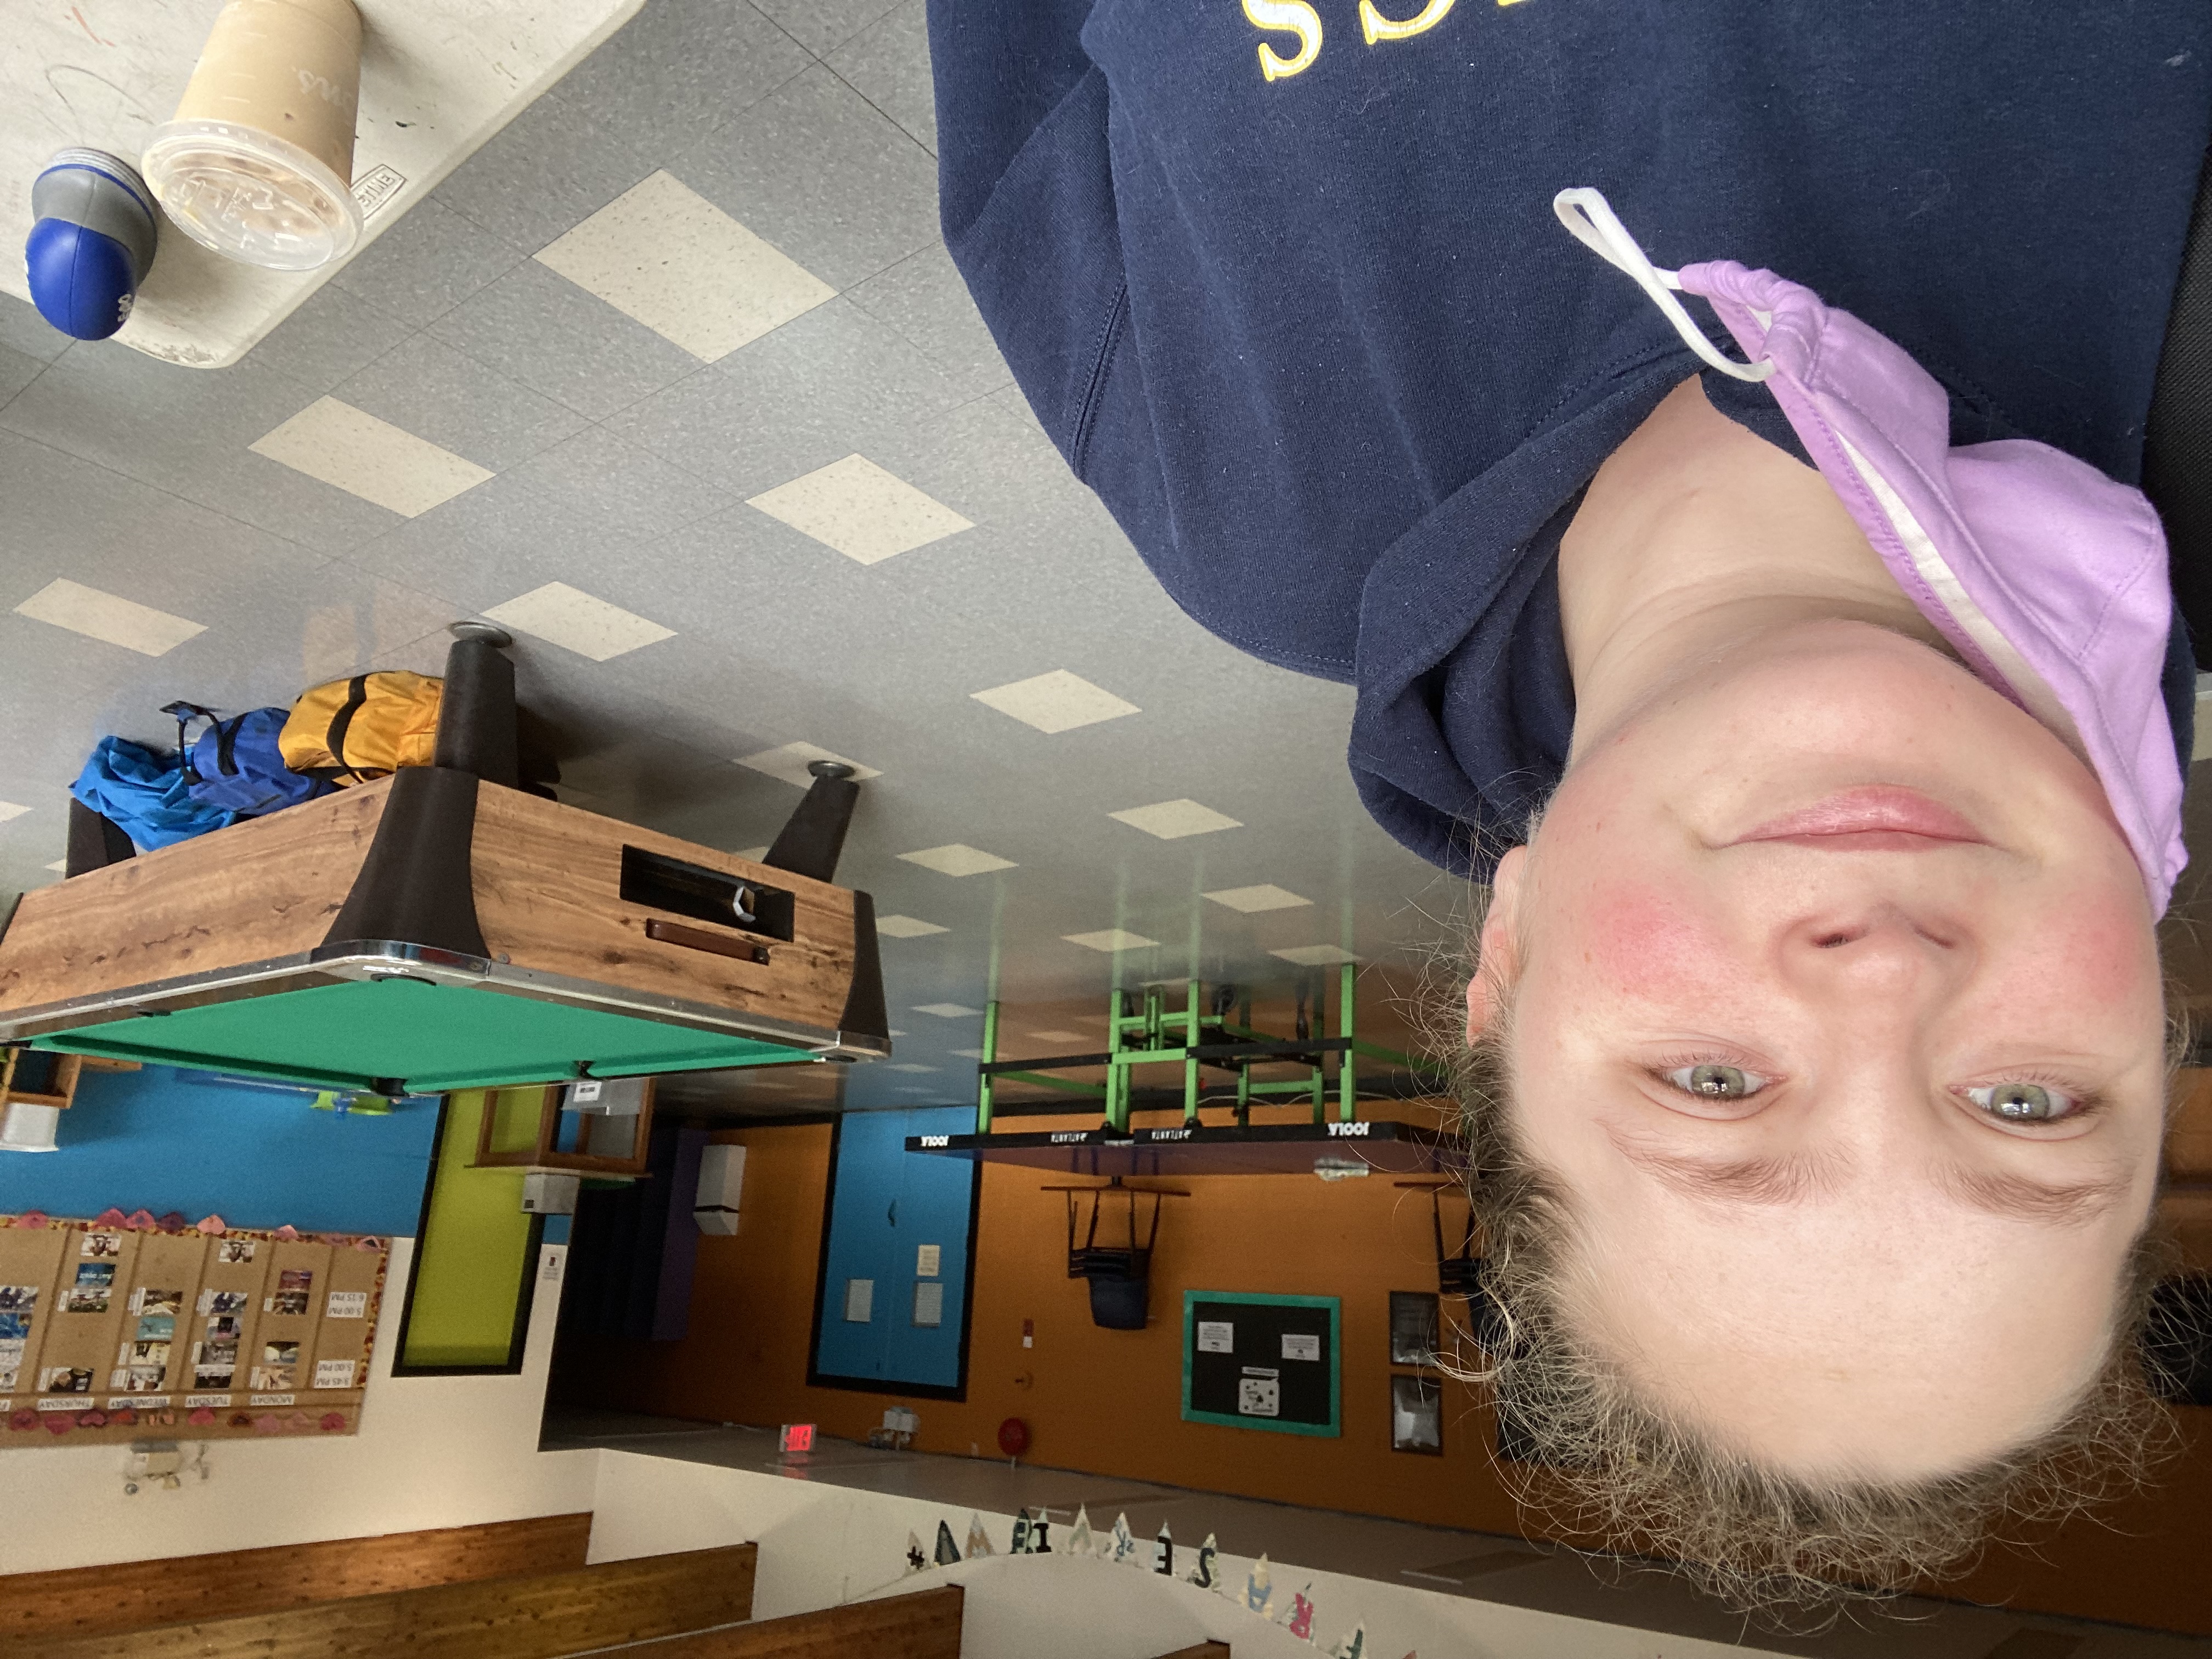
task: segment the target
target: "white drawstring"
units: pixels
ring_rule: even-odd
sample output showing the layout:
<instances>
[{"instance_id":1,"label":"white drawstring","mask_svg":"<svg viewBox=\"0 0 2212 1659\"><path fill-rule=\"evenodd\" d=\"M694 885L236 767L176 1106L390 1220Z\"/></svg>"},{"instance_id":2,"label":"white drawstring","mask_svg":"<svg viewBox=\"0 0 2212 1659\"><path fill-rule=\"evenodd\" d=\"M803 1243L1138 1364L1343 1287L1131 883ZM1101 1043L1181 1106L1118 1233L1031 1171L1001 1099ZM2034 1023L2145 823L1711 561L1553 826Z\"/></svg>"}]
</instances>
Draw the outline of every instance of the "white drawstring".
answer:
<instances>
[{"instance_id":1,"label":"white drawstring","mask_svg":"<svg viewBox=\"0 0 2212 1659\"><path fill-rule=\"evenodd\" d=\"M1677 273L1656 268L1598 190L1589 186L1560 191L1553 202L1556 215L1569 233L1609 263L1636 280L1678 331L1684 342L1709 365L1735 378L1751 382L1763 381L1774 372L1771 359L1742 364L1726 357L1698 328L1674 294L1681 286Z\"/></svg>"}]
</instances>

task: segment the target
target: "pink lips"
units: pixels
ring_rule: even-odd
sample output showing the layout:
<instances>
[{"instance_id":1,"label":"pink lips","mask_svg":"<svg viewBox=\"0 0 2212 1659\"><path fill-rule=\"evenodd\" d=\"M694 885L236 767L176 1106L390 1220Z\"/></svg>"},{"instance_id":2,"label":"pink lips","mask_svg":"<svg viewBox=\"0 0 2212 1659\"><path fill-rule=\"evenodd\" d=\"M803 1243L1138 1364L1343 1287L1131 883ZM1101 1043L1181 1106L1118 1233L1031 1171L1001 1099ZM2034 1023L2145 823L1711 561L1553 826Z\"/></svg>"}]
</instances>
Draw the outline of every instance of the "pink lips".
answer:
<instances>
[{"instance_id":1,"label":"pink lips","mask_svg":"<svg viewBox=\"0 0 2212 1659\"><path fill-rule=\"evenodd\" d=\"M1772 819L1739 838L1737 842L1781 842L1841 851L1925 851L1957 844L1987 844L1985 837L1960 813L1914 790L1900 786L1868 786L1844 791L1807 808Z\"/></svg>"}]
</instances>

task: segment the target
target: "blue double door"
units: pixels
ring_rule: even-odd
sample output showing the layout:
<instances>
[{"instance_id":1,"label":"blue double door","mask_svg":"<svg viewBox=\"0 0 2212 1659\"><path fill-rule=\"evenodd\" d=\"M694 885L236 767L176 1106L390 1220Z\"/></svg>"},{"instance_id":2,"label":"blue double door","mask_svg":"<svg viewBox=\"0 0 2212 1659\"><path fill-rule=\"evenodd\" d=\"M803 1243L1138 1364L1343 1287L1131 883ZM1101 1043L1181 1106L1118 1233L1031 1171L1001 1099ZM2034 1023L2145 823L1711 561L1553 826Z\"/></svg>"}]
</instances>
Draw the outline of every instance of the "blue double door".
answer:
<instances>
[{"instance_id":1,"label":"blue double door","mask_svg":"<svg viewBox=\"0 0 2212 1659\"><path fill-rule=\"evenodd\" d=\"M908 1111L854 1111L843 1115L836 1130L811 1381L957 1395L964 1394L969 1256L981 1166L968 1160L907 1152L908 1136L968 1133L973 1127L973 1108L952 1107Z\"/></svg>"}]
</instances>

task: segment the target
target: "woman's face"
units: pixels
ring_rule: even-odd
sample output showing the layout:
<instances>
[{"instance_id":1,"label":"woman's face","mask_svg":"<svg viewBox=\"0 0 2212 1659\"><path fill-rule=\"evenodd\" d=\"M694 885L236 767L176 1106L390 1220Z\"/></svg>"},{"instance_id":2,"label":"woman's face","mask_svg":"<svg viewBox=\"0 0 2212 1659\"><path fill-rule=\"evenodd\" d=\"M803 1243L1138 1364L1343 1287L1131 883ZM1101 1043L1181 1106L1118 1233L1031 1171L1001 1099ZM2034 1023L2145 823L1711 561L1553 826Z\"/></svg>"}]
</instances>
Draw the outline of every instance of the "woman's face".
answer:
<instances>
[{"instance_id":1,"label":"woman's face","mask_svg":"<svg viewBox=\"0 0 2212 1659\"><path fill-rule=\"evenodd\" d=\"M1506 860L1485 935L1486 973L1470 994L1471 1032L1483 1024L1498 984L1510 984L1516 1121L1526 1148L1571 1194L1579 1268L1568 1291L1592 1335L1643 1389L1730 1449L1806 1475L1905 1480L1971 1466L2051 1426L2102 1365L2128 1255L2152 1204L2164 1110L2162 994L2145 886L2092 773L2057 738L1931 649L1869 625L1808 623L1700 668L1590 743L1556 792L1533 845Z\"/></svg>"}]
</instances>

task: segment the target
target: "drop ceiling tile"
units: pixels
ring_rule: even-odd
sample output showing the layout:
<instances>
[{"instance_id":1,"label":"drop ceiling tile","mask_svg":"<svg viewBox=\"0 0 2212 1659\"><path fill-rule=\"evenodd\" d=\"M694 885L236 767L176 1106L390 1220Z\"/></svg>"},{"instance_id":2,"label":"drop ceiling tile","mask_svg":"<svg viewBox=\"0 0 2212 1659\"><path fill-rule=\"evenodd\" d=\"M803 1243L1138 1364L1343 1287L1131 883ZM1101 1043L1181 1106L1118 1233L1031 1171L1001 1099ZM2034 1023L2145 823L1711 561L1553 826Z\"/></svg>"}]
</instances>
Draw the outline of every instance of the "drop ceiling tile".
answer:
<instances>
[{"instance_id":1,"label":"drop ceiling tile","mask_svg":"<svg viewBox=\"0 0 2212 1659\"><path fill-rule=\"evenodd\" d=\"M970 520L857 453L747 500L749 504L863 565L871 565L974 527Z\"/></svg>"},{"instance_id":2,"label":"drop ceiling tile","mask_svg":"<svg viewBox=\"0 0 2212 1659\"><path fill-rule=\"evenodd\" d=\"M1311 905L1312 901L1273 884L1263 884L1242 887L1206 891L1202 896L1210 901L1245 914L1255 914Z\"/></svg>"},{"instance_id":3,"label":"drop ceiling tile","mask_svg":"<svg viewBox=\"0 0 2212 1659\"><path fill-rule=\"evenodd\" d=\"M160 657L206 630L204 625L64 579L58 578L14 607L16 614L153 657Z\"/></svg>"},{"instance_id":4,"label":"drop ceiling tile","mask_svg":"<svg viewBox=\"0 0 2212 1659\"><path fill-rule=\"evenodd\" d=\"M400 221L348 262L330 283L406 325L421 329L526 258L526 252L447 208L434 196L416 201Z\"/></svg>"},{"instance_id":5,"label":"drop ceiling tile","mask_svg":"<svg viewBox=\"0 0 2212 1659\"><path fill-rule=\"evenodd\" d=\"M1137 706L1066 670L1055 670L1037 676L970 694L971 698L1050 735L1142 712Z\"/></svg>"},{"instance_id":6,"label":"drop ceiling tile","mask_svg":"<svg viewBox=\"0 0 2212 1659\"><path fill-rule=\"evenodd\" d=\"M848 83L896 123L933 156L937 152L934 97L927 25L926 0L906 0L830 54L826 63Z\"/></svg>"},{"instance_id":7,"label":"drop ceiling tile","mask_svg":"<svg viewBox=\"0 0 2212 1659\"><path fill-rule=\"evenodd\" d=\"M827 69L817 66L799 75L669 164L676 176L811 272L842 290L939 240L935 161L908 134Z\"/></svg>"},{"instance_id":8,"label":"drop ceiling tile","mask_svg":"<svg viewBox=\"0 0 2212 1659\"><path fill-rule=\"evenodd\" d=\"M250 444L314 400L313 389L251 357L231 368L215 373L165 363L111 341L82 343L55 361L0 412L0 425L299 544L327 553L344 550L384 532L397 521L387 511L270 464L249 452Z\"/></svg>"},{"instance_id":9,"label":"drop ceiling tile","mask_svg":"<svg viewBox=\"0 0 2212 1659\"><path fill-rule=\"evenodd\" d=\"M1012 383L1012 374L944 245L934 242L848 291L848 301L898 331L946 373L968 397L980 397Z\"/></svg>"},{"instance_id":10,"label":"drop ceiling tile","mask_svg":"<svg viewBox=\"0 0 2212 1659\"><path fill-rule=\"evenodd\" d=\"M1109 812L1111 817L1164 841L1243 827L1240 822L1187 798Z\"/></svg>"},{"instance_id":11,"label":"drop ceiling tile","mask_svg":"<svg viewBox=\"0 0 2212 1659\"><path fill-rule=\"evenodd\" d=\"M674 636L675 631L557 580L485 611L489 619L522 631L599 663Z\"/></svg>"},{"instance_id":12,"label":"drop ceiling tile","mask_svg":"<svg viewBox=\"0 0 2212 1659\"><path fill-rule=\"evenodd\" d=\"M431 325L428 332L438 340L592 420L599 420L699 369L699 360L532 259L524 262Z\"/></svg>"},{"instance_id":13,"label":"drop ceiling tile","mask_svg":"<svg viewBox=\"0 0 2212 1659\"><path fill-rule=\"evenodd\" d=\"M588 112L551 95L529 105L435 189L430 198L525 253L533 252L625 191L653 168L629 144L596 124Z\"/></svg>"},{"instance_id":14,"label":"drop ceiling tile","mask_svg":"<svg viewBox=\"0 0 2212 1659\"><path fill-rule=\"evenodd\" d=\"M947 927L902 915L879 916L877 922L878 932L884 936L901 939L942 934L950 931Z\"/></svg>"},{"instance_id":15,"label":"drop ceiling tile","mask_svg":"<svg viewBox=\"0 0 2212 1659\"><path fill-rule=\"evenodd\" d=\"M982 1012L981 1009L949 1002L916 1005L911 1011L948 1019L979 1017Z\"/></svg>"},{"instance_id":16,"label":"drop ceiling tile","mask_svg":"<svg viewBox=\"0 0 2212 1659\"><path fill-rule=\"evenodd\" d=\"M598 537L641 540L661 535L734 506L735 497L599 427L589 427L514 469L510 475L564 508Z\"/></svg>"},{"instance_id":17,"label":"drop ceiling tile","mask_svg":"<svg viewBox=\"0 0 2212 1659\"><path fill-rule=\"evenodd\" d=\"M1270 956L1304 967L1326 966L1357 963L1361 958L1339 946L1332 945L1315 945L1270 951Z\"/></svg>"},{"instance_id":18,"label":"drop ceiling tile","mask_svg":"<svg viewBox=\"0 0 2212 1659\"><path fill-rule=\"evenodd\" d=\"M863 781L883 775L879 770L806 742L793 742L737 759L737 763L802 788L810 787L813 781L807 766L815 760L831 761L854 767L853 778Z\"/></svg>"},{"instance_id":19,"label":"drop ceiling tile","mask_svg":"<svg viewBox=\"0 0 2212 1659\"><path fill-rule=\"evenodd\" d=\"M353 572L341 562L334 562L310 577L312 604L304 615L271 618L279 635L261 654L274 661L281 654L292 659L300 685L316 684L374 669L404 667L436 676L443 674L447 647L453 643L445 626L456 618L453 605L391 580Z\"/></svg>"},{"instance_id":20,"label":"drop ceiling tile","mask_svg":"<svg viewBox=\"0 0 2212 1659\"><path fill-rule=\"evenodd\" d=\"M333 282L318 289L250 351L251 362L288 376L314 392L326 392L404 340L412 331L410 325L370 306Z\"/></svg>"},{"instance_id":21,"label":"drop ceiling tile","mask_svg":"<svg viewBox=\"0 0 2212 1659\"><path fill-rule=\"evenodd\" d=\"M42 362L4 344L0 344L0 407L3 407L19 392L34 380L46 366Z\"/></svg>"},{"instance_id":22,"label":"drop ceiling tile","mask_svg":"<svg viewBox=\"0 0 2212 1659\"><path fill-rule=\"evenodd\" d=\"M325 396L252 444L252 452L410 519L493 477L488 470L336 398Z\"/></svg>"},{"instance_id":23,"label":"drop ceiling tile","mask_svg":"<svg viewBox=\"0 0 2212 1659\"><path fill-rule=\"evenodd\" d=\"M954 408L962 395L943 372L892 329L841 298L824 304L728 356L609 419L610 430L743 497L759 493L855 452L872 453Z\"/></svg>"},{"instance_id":24,"label":"drop ceiling tile","mask_svg":"<svg viewBox=\"0 0 2212 1659\"><path fill-rule=\"evenodd\" d=\"M1095 932L1062 935L1064 940L1098 952L1109 954L1157 947L1159 941L1121 928L1111 928Z\"/></svg>"},{"instance_id":25,"label":"drop ceiling tile","mask_svg":"<svg viewBox=\"0 0 2212 1659\"><path fill-rule=\"evenodd\" d=\"M702 362L714 362L834 297L836 291L664 170L655 173L535 255L538 261Z\"/></svg>"},{"instance_id":26,"label":"drop ceiling tile","mask_svg":"<svg viewBox=\"0 0 2212 1659\"><path fill-rule=\"evenodd\" d=\"M563 573L574 574L602 550L605 545L562 507L504 473L396 527L346 556L351 564L449 599L463 611L477 611Z\"/></svg>"},{"instance_id":27,"label":"drop ceiling tile","mask_svg":"<svg viewBox=\"0 0 2212 1659\"><path fill-rule=\"evenodd\" d=\"M516 466L585 427L584 417L428 333L416 335L337 386L334 396L495 472Z\"/></svg>"},{"instance_id":28,"label":"drop ceiling tile","mask_svg":"<svg viewBox=\"0 0 2212 1659\"><path fill-rule=\"evenodd\" d=\"M257 587L321 562L290 543L63 451L0 430L0 502L5 502L6 533L0 544L0 566L21 570L26 550L36 549L52 565L164 608L185 611L213 604L233 612L244 607ZM391 525L403 521L363 504L362 508ZM9 661L9 677L21 687L21 664ZM302 479L302 487L335 496L327 488ZM276 465L249 457L270 472L283 472Z\"/></svg>"},{"instance_id":29,"label":"drop ceiling tile","mask_svg":"<svg viewBox=\"0 0 2212 1659\"><path fill-rule=\"evenodd\" d=\"M951 877L962 878L1018 867L1016 863L960 842L897 854L901 860Z\"/></svg>"},{"instance_id":30,"label":"drop ceiling tile","mask_svg":"<svg viewBox=\"0 0 2212 1659\"><path fill-rule=\"evenodd\" d=\"M750 5L723 0L655 0L559 82L549 97L589 117L602 132L641 158L657 164L710 132L811 64L811 54Z\"/></svg>"},{"instance_id":31,"label":"drop ceiling tile","mask_svg":"<svg viewBox=\"0 0 2212 1659\"><path fill-rule=\"evenodd\" d=\"M10 295L0 294L0 343L40 362L49 362L61 355L73 342L47 324L33 306Z\"/></svg>"}]
</instances>

